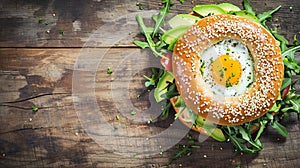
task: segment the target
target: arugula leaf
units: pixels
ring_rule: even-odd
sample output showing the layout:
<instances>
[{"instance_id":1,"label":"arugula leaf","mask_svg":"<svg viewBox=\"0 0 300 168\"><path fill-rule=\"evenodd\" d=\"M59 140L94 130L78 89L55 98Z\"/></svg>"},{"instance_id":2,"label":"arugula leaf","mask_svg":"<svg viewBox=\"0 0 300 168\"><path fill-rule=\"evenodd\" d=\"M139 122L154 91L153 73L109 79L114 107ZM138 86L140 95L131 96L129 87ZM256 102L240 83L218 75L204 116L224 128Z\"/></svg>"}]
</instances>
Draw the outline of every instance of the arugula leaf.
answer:
<instances>
[{"instance_id":1,"label":"arugula leaf","mask_svg":"<svg viewBox=\"0 0 300 168\"><path fill-rule=\"evenodd\" d=\"M137 40L132 41L134 42L134 44L142 48L142 49L149 48L149 44L146 42L141 41Z\"/></svg>"},{"instance_id":2,"label":"arugula leaf","mask_svg":"<svg viewBox=\"0 0 300 168\"><path fill-rule=\"evenodd\" d=\"M163 117L167 118L169 116L169 112L172 104L169 102L167 104L163 109L162 113L160 114L160 118L164 118Z\"/></svg>"},{"instance_id":3,"label":"arugula leaf","mask_svg":"<svg viewBox=\"0 0 300 168\"><path fill-rule=\"evenodd\" d=\"M177 96L177 99L175 103L175 107L184 107L184 102L181 96Z\"/></svg>"},{"instance_id":4,"label":"arugula leaf","mask_svg":"<svg viewBox=\"0 0 300 168\"><path fill-rule=\"evenodd\" d=\"M266 127L266 126L268 122L267 120L262 120L264 121L260 121L259 124L259 129L256 136L254 140L255 141L259 140L260 137Z\"/></svg>"},{"instance_id":5,"label":"arugula leaf","mask_svg":"<svg viewBox=\"0 0 300 168\"><path fill-rule=\"evenodd\" d=\"M272 34L280 43L281 52L285 52L287 50L288 40L283 36L278 34L276 27L273 31L272 28L270 31Z\"/></svg>"},{"instance_id":6,"label":"arugula leaf","mask_svg":"<svg viewBox=\"0 0 300 168\"><path fill-rule=\"evenodd\" d=\"M262 150L262 145L259 140L257 140L253 141L251 135L250 130L245 130L245 128L241 126L223 126L223 131L227 134L230 141L236 148L237 151L235 152L239 153L242 152L255 153L261 150ZM248 143L252 146L247 146L247 144Z\"/></svg>"},{"instance_id":7,"label":"arugula leaf","mask_svg":"<svg viewBox=\"0 0 300 168\"><path fill-rule=\"evenodd\" d=\"M272 107L268 112L278 112L280 110L281 106L281 104L274 103L274 105ZM269 118L268 114L270 113L266 113L267 117L270 119L272 118ZM272 115L271 114L271 116L272 116Z\"/></svg>"},{"instance_id":8,"label":"arugula leaf","mask_svg":"<svg viewBox=\"0 0 300 168\"><path fill-rule=\"evenodd\" d=\"M278 133L282 135L283 137L287 137L288 135L288 133L285 127L282 125L276 120L273 120L275 121L271 122L271 126L278 131Z\"/></svg>"},{"instance_id":9,"label":"arugula leaf","mask_svg":"<svg viewBox=\"0 0 300 168\"><path fill-rule=\"evenodd\" d=\"M154 38L154 37L157 33L160 27L163 25L164 21L165 18L168 13L170 13L170 9L169 11L170 6L174 3L170 0L163 0L162 4L166 5L160 10L160 11L159 15L158 15L154 17L153 18L156 23L154 29L152 33L152 38Z\"/></svg>"},{"instance_id":10,"label":"arugula leaf","mask_svg":"<svg viewBox=\"0 0 300 168\"><path fill-rule=\"evenodd\" d=\"M248 152L249 150L246 145L243 144L246 142L244 139L237 137L237 134L234 130L234 132L230 129L231 128L226 126L227 129L228 130L224 132L228 134L227 135L229 139L229 140L236 148L238 152L244 151Z\"/></svg>"},{"instance_id":11,"label":"arugula leaf","mask_svg":"<svg viewBox=\"0 0 300 168\"><path fill-rule=\"evenodd\" d=\"M165 99L169 99L173 97L180 95L179 94L177 90L176 84L174 83L170 83L170 84L167 89L167 92L161 95L161 97Z\"/></svg>"},{"instance_id":12,"label":"arugula leaf","mask_svg":"<svg viewBox=\"0 0 300 168\"><path fill-rule=\"evenodd\" d=\"M298 96L298 99L295 99L289 100L289 103L293 106L287 107L282 109L282 112L286 112L292 110L290 111L294 111L300 113L300 100Z\"/></svg>"},{"instance_id":13,"label":"arugula leaf","mask_svg":"<svg viewBox=\"0 0 300 168\"><path fill-rule=\"evenodd\" d=\"M282 6L278 6L278 7L272 10L265 12L261 13L263 14L258 14L257 17L262 24L265 25L265 23L268 19L272 19L272 14L279 10L281 7Z\"/></svg>"},{"instance_id":14,"label":"arugula leaf","mask_svg":"<svg viewBox=\"0 0 300 168\"><path fill-rule=\"evenodd\" d=\"M298 46L299 44L299 42L297 40L297 36L295 34L294 37L293 42L294 46Z\"/></svg>"},{"instance_id":15,"label":"arugula leaf","mask_svg":"<svg viewBox=\"0 0 300 168\"><path fill-rule=\"evenodd\" d=\"M243 5L245 9L245 10L254 15L257 15L254 13L256 13L252 8L252 7L251 3L247 0L243 0Z\"/></svg>"},{"instance_id":16,"label":"arugula leaf","mask_svg":"<svg viewBox=\"0 0 300 168\"><path fill-rule=\"evenodd\" d=\"M145 74L144 77L144 78L148 80L145 82L145 86L148 87L152 85L153 86L157 86L157 84L164 71L162 69L158 69L152 68L152 73L151 77L146 76Z\"/></svg>"},{"instance_id":17,"label":"arugula leaf","mask_svg":"<svg viewBox=\"0 0 300 168\"><path fill-rule=\"evenodd\" d=\"M292 79L290 78L284 78L282 82L282 85L280 90L282 91L284 89L292 83Z\"/></svg>"},{"instance_id":18,"label":"arugula leaf","mask_svg":"<svg viewBox=\"0 0 300 168\"><path fill-rule=\"evenodd\" d=\"M238 129L240 134L241 134L243 139L249 141L250 141L250 137L248 133L246 133L245 128L244 130L241 126L237 126Z\"/></svg>"},{"instance_id":19,"label":"arugula leaf","mask_svg":"<svg viewBox=\"0 0 300 168\"><path fill-rule=\"evenodd\" d=\"M142 19L141 15L137 14L136 17L137 22L138 22L141 33L143 33L145 35L147 43L148 43L149 47L155 56L159 56L163 58L166 58L167 59L164 55L156 50L154 41L153 40L151 37L151 33L149 32L149 28L146 27L144 23L143 18Z\"/></svg>"},{"instance_id":20,"label":"arugula leaf","mask_svg":"<svg viewBox=\"0 0 300 168\"><path fill-rule=\"evenodd\" d=\"M290 48L286 50L282 53L282 57L284 58L289 55L295 55L293 54L297 51L300 51L300 44L299 46L293 47Z\"/></svg>"},{"instance_id":21,"label":"arugula leaf","mask_svg":"<svg viewBox=\"0 0 300 168\"><path fill-rule=\"evenodd\" d=\"M300 72L300 66L299 66L297 61L296 60L284 59L284 62L285 66L293 71L297 74L299 74Z\"/></svg>"}]
</instances>

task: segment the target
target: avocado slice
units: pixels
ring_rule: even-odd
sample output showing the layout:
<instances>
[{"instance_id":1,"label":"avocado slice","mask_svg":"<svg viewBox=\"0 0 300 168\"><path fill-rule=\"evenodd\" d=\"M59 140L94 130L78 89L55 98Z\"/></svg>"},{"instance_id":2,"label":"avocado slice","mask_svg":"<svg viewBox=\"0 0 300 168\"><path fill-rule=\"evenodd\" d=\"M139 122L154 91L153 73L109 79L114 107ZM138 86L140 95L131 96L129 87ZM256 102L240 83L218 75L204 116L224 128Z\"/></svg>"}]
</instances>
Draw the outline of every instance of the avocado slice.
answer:
<instances>
[{"instance_id":1,"label":"avocado slice","mask_svg":"<svg viewBox=\"0 0 300 168\"><path fill-rule=\"evenodd\" d=\"M195 23L199 20L200 20L200 18L189 14L179 14L175 16L168 21L169 25L173 28L180 26L185 26L183 25L188 26L193 25Z\"/></svg>"},{"instance_id":2,"label":"avocado slice","mask_svg":"<svg viewBox=\"0 0 300 168\"><path fill-rule=\"evenodd\" d=\"M251 20L260 24L260 22L258 18L256 16L249 12L245 10L240 10L242 11L232 11L228 13L230 14L243 17L247 19Z\"/></svg>"},{"instance_id":3,"label":"avocado slice","mask_svg":"<svg viewBox=\"0 0 300 168\"><path fill-rule=\"evenodd\" d=\"M169 82L173 82L174 78L173 74L171 72L167 71L165 71L161 78L160 78L156 88L155 89L154 93L154 97L157 102L159 102L163 100L165 99L162 97L161 96L167 92L167 87L169 84Z\"/></svg>"},{"instance_id":4,"label":"avocado slice","mask_svg":"<svg viewBox=\"0 0 300 168\"><path fill-rule=\"evenodd\" d=\"M178 26L165 32L162 36L162 39L166 44L170 44L177 40L183 33L185 33L190 26L188 25L181 25L183 26Z\"/></svg>"},{"instance_id":5,"label":"avocado slice","mask_svg":"<svg viewBox=\"0 0 300 168\"><path fill-rule=\"evenodd\" d=\"M213 123L209 121L205 120L205 119L198 115L196 120L196 124L205 129L205 130L210 136L216 140L221 142L226 140L225 136L221 129L220 128L216 128L218 127Z\"/></svg>"},{"instance_id":6,"label":"avocado slice","mask_svg":"<svg viewBox=\"0 0 300 168\"><path fill-rule=\"evenodd\" d=\"M226 140L226 138L223 132L220 128L204 128L210 136L211 137L220 142L222 142Z\"/></svg>"},{"instance_id":7,"label":"avocado slice","mask_svg":"<svg viewBox=\"0 0 300 168\"><path fill-rule=\"evenodd\" d=\"M192 123L196 124L201 127L206 131L208 135L216 140L221 142L226 140L226 138L223 132L220 128L218 128L216 124L207 120L206 120L192 111L189 107L185 106L185 105L181 96L178 96L176 101L175 103L175 107L181 107L186 108L184 109L188 111L187 112L190 118L190 121L195 121Z\"/></svg>"},{"instance_id":8,"label":"avocado slice","mask_svg":"<svg viewBox=\"0 0 300 168\"><path fill-rule=\"evenodd\" d=\"M226 14L226 12L220 7L214 4L209 4L205 5L195 5L197 6L193 7L193 11L204 17L210 15L222 14Z\"/></svg>"},{"instance_id":9,"label":"avocado slice","mask_svg":"<svg viewBox=\"0 0 300 168\"><path fill-rule=\"evenodd\" d=\"M221 3L217 5L218 7L222 8L225 12L234 11L241 11L241 9L237 6L230 3Z\"/></svg>"}]
</instances>

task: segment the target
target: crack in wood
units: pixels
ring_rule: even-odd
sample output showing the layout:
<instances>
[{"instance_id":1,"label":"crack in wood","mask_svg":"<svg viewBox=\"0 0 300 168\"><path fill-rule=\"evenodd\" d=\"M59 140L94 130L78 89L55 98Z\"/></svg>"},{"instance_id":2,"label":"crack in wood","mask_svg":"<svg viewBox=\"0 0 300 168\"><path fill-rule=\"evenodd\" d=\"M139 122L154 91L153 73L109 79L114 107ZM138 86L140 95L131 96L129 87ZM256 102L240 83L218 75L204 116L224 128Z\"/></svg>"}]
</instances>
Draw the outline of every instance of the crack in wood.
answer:
<instances>
[{"instance_id":1,"label":"crack in wood","mask_svg":"<svg viewBox=\"0 0 300 168\"><path fill-rule=\"evenodd\" d=\"M23 107L12 105L4 104L0 104L0 106L7 107L15 108L23 110L34 110L31 108L27 107ZM66 106L55 106L51 107L38 107L39 111L41 109L50 109L55 108L64 107Z\"/></svg>"},{"instance_id":2,"label":"crack in wood","mask_svg":"<svg viewBox=\"0 0 300 168\"><path fill-rule=\"evenodd\" d=\"M71 94L66 92L63 92L59 93L48 93L37 95L22 99L13 101L1 102L0 101L0 106L5 105L5 103L10 103L8 104L13 103L18 103L23 102L37 98L43 97L45 96L58 95L62 95L64 94L69 95L67 94L71 95Z\"/></svg>"},{"instance_id":3,"label":"crack in wood","mask_svg":"<svg viewBox=\"0 0 300 168\"><path fill-rule=\"evenodd\" d=\"M26 127L15 129L9 130L4 132L0 132L0 135L12 133L24 131L28 130L32 130L47 129L55 129L59 127L33 127L31 124L31 127Z\"/></svg>"}]
</instances>

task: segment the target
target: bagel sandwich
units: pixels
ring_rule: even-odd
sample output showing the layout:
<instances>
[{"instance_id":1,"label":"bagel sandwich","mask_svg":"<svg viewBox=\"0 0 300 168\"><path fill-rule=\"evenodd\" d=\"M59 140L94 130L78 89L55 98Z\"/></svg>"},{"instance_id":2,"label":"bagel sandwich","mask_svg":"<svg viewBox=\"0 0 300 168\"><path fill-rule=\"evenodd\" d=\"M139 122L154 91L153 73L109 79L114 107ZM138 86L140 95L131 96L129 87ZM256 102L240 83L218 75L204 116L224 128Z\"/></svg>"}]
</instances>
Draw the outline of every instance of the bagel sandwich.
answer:
<instances>
[{"instance_id":1,"label":"bagel sandwich","mask_svg":"<svg viewBox=\"0 0 300 168\"><path fill-rule=\"evenodd\" d=\"M299 44L296 43L290 48L276 31L272 31L265 23L280 7L259 15L255 14L250 7L249 2L245 0L243 4L249 6L243 10L236 6L228 3L217 4L196 5L190 14L178 14L169 20L170 29L163 32L159 38L158 46L153 53L157 56L161 56L161 63L164 68L164 72L156 82L154 96L157 102L167 100L176 112L175 119L179 119L182 123L197 132L208 135L219 141L230 140L239 152L245 152L254 153L260 151L262 147L259 138L265 127L269 124L283 136L287 135L286 129L278 122L287 111L300 112L298 108L289 102L289 98L299 99L299 95L295 93L294 84L291 80L291 73L300 73L288 65L287 58L294 62L294 52L289 51L300 51ZM244 143L243 145L235 143L238 141ZM150 47L149 39L146 38ZM156 52L161 51L161 55Z\"/></svg>"}]
</instances>

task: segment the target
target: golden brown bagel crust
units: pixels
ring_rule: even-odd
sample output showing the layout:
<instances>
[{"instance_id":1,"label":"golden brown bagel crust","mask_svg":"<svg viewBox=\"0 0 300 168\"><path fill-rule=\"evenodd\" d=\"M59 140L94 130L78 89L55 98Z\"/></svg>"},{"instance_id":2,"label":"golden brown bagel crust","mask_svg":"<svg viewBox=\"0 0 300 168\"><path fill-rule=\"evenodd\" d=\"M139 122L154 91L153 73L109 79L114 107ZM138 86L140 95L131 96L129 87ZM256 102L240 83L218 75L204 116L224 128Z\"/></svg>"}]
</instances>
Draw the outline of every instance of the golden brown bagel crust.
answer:
<instances>
[{"instance_id":1,"label":"golden brown bagel crust","mask_svg":"<svg viewBox=\"0 0 300 168\"><path fill-rule=\"evenodd\" d=\"M239 16L227 15L214 15L202 19L189 28L185 34L183 34L174 47L173 51L172 64L177 87L187 106L204 118L217 124L224 125L239 125L251 121L260 117L268 111L274 104L279 94L283 78L284 66L280 50L276 43L276 39L263 27L257 23ZM242 42L249 50L253 58L254 63L254 82L243 94L233 97L223 97L213 94L211 90L205 83L200 72L200 59L203 52L211 46L225 38L231 38Z\"/></svg>"},{"instance_id":2,"label":"golden brown bagel crust","mask_svg":"<svg viewBox=\"0 0 300 168\"><path fill-rule=\"evenodd\" d=\"M193 121L191 121L189 117L185 115L182 115L182 114L178 116L178 119L185 125L195 131L206 135L209 136L209 135L204 128L203 128L198 125L193 125ZM176 95L174 98L173 96L170 100L171 103L173 108L176 113L184 113L180 110L183 110L179 107L177 107L176 108L175 103L176 102L178 98ZM252 134L258 131L260 127L260 124L256 125L252 125L252 127L250 131L251 135ZM275 113L271 113L273 116L277 114Z\"/></svg>"}]
</instances>

